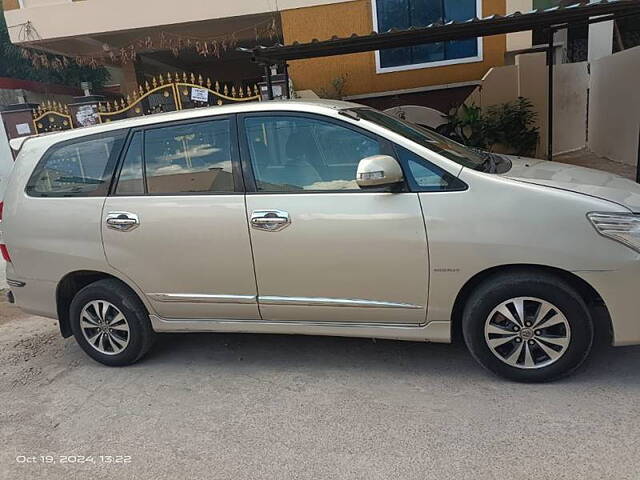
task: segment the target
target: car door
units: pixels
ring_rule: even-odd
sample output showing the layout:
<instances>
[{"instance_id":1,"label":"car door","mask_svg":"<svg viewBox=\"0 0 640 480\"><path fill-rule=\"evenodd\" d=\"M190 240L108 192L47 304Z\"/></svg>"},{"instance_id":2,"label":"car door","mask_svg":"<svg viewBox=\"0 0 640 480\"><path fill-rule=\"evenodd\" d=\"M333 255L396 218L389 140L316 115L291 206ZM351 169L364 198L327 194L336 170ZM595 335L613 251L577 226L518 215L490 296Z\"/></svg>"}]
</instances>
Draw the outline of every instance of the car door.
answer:
<instances>
[{"instance_id":1,"label":"car door","mask_svg":"<svg viewBox=\"0 0 640 480\"><path fill-rule=\"evenodd\" d=\"M357 165L360 159L372 155L389 152L390 144L372 134L336 118L306 114L261 112L239 116L245 179L248 191L246 200L261 314L264 320L351 323L420 324L425 322L429 272L426 233L417 193L360 190L355 182Z\"/></svg>"},{"instance_id":2,"label":"car door","mask_svg":"<svg viewBox=\"0 0 640 480\"><path fill-rule=\"evenodd\" d=\"M251 250L246 218L242 180L238 163L237 131L234 116L218 117L203 120L159 125L131 132L116 184L104 205L102 230L105 250L108 262L137 285L143 291L158 314L164 318L259 319Z\"/></svg>"}]
</instances>

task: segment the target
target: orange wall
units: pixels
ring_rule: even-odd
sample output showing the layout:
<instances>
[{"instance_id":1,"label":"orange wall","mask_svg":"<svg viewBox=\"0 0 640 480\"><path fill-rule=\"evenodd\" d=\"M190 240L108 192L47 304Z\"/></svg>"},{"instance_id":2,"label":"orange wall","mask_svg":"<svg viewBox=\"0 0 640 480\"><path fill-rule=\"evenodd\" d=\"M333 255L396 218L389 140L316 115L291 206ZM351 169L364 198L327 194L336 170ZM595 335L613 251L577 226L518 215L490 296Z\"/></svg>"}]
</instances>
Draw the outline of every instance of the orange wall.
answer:
<instances>
[{"instance_id":1,"label":"orange wall","mask_svg":"<svg viewBox=\"0 0 640 480\"><path fill-rule=\"evenodd\" d=\"M2 9L5 10L10 10L17 9L19 8L19 4L18 0L2 0Z\"/></svg>"},{"instance_id":2,"label":"orange wall","mask_svg":"<svg viewBox=\"0 0 640 480\"><path fill-rule=\"evenodd\" d=\"M344 95L354 95L422 87L427 86L478 80L492 67L503 65L506 46L506 35L484 37L483 54L483 61L479 62L376 74L375 53L371 52L296 61L290 62L290 73L296 90L312 90L319 94L322 90L331 91L331 80L346 75ZM285 43L289 44L295 41L307 42L315 38L322 40L335 36L347 37L354 33L361 35L369 34L373 29L371 0L355 0L345 3L295 9L282 11L282 25ZM505 0L483 0L483 16L494 14L505 15Z\"/></svg>"}]
</instances>

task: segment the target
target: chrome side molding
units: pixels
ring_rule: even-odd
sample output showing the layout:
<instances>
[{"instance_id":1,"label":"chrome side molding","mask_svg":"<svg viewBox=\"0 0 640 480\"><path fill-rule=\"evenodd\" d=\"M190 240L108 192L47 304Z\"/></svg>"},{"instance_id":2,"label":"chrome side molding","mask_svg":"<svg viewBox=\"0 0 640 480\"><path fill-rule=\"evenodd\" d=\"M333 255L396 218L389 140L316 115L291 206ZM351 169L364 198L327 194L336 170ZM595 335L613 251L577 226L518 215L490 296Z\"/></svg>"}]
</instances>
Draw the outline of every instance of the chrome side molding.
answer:
<instances>
[{"instance_id":1,"label":"chrome side molding","mask_svg":"<svg viewBox=\"0 0 640 480\"><path fill-rule=\"evenodd\" d=\"M412 309L419 309L423 308L421 305L360 299L327 298L323 297L254 296L255 295L219 294L170 293L152 293L147 295L155 301L164 302L197 303L221 303L244 304L252 304L257 303L267 305L294 306L315 306L338 307L371 308L389 308Z\"/></svg>"},{"instance_id":2,"label":"chrome side molding","mask_svg":"<svg viewBox=\"0 0 640 480\"><path fill-rule=\"evenodd\" d=\"M392 308L415 309L420 309L424 307L412 304L389 302L361 299L323 298L325 297L298 297L276 296L259 296L257 301L261 304L270 305L289 305L312 306L345 307L374 308Z\"/></svg>"},{"instance_id":3,"label":"chrome side molding","mask_svg":"<svg viewBox=\"0 0 640 480\"><path fill-rule=\"evenodd\" d=\"M173 293L152 293L147 295L152 299L161 302L199 303L223 303L246 304L251 304L256 303L256 296L252 295L230 295L208 294Z\"/></svg>"}]
</instances>

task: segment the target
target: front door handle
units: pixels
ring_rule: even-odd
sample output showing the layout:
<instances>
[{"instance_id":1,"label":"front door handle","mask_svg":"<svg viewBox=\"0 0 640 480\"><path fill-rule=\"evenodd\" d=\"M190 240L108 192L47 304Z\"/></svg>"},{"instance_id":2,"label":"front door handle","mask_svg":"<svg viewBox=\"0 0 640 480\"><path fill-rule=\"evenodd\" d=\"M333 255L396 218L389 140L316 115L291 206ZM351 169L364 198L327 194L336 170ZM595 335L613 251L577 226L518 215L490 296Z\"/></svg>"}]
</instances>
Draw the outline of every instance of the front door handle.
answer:
<instances>
[{"instance_id":1,"label":"front door handle","mask_svg":"<svg viewBox=\"0 0 640 480\"><path fill-rule=\"evenodd\" d=\"M108 228L120 231L130 231L136 228L140 223L138 215L128 212L109 212L106 218L106 224Z\"/></svg>"},{"instance_id":2,"label":"front door handle","mask_svg":"<svg viewBox=\"0 0 640 480\"><path fill-rule=\"evenodd\" d=\"M250 223L252 228L265 231L274 232L279 231L287 227L291 222L288 212L277 210L256 210L252 212Z\"/></svg>"}]
</instances>

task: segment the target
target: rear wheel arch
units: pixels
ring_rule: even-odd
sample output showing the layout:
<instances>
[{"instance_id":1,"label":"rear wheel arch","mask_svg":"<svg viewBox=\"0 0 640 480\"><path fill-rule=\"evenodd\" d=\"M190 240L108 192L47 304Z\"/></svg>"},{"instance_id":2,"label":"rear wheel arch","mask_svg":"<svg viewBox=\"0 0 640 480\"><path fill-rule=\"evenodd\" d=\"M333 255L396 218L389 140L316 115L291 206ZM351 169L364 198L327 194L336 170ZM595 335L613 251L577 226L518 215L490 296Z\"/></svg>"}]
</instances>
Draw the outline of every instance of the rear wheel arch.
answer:
<instances>
[{"instance_id":1,"label":"rear wheel arch","mask_svg":"<svg viewBox=\"0 0 640 480\"><path fill-rule=\"evenodd\" d=\"M462 316L467 301L478 287L493 278L497 278L503 275L516 273L545 274L561 279L576 290L591 312L593 317L596 337L600 341L611 344L613 337L613 327L610 315L605 303L596 290L587 282L573 273L559 268L532 264L511 264L493 267L479 272L469 279L459 291L453 306L451 318L452 324L452 341L457 342L462 341Z\"/></svg>"},{"instance_id":2,"label":"rear wheel arch","mask_svg":"<svg viewBox=\"0 0 640 480\"><path fill-rule=\"evenodd\" d=\"M56 304L60 330L63 337L67 338L73 335L70 324L70 309L71 303L76 294L85 287L100 280L112 279L120 283L139 299L144 306L148 309L144 300L138 292L125 281L111 274L105 272L89 270L79 270L67 274L59 281L56 290Z\"/></svg>"}]
</instances>

